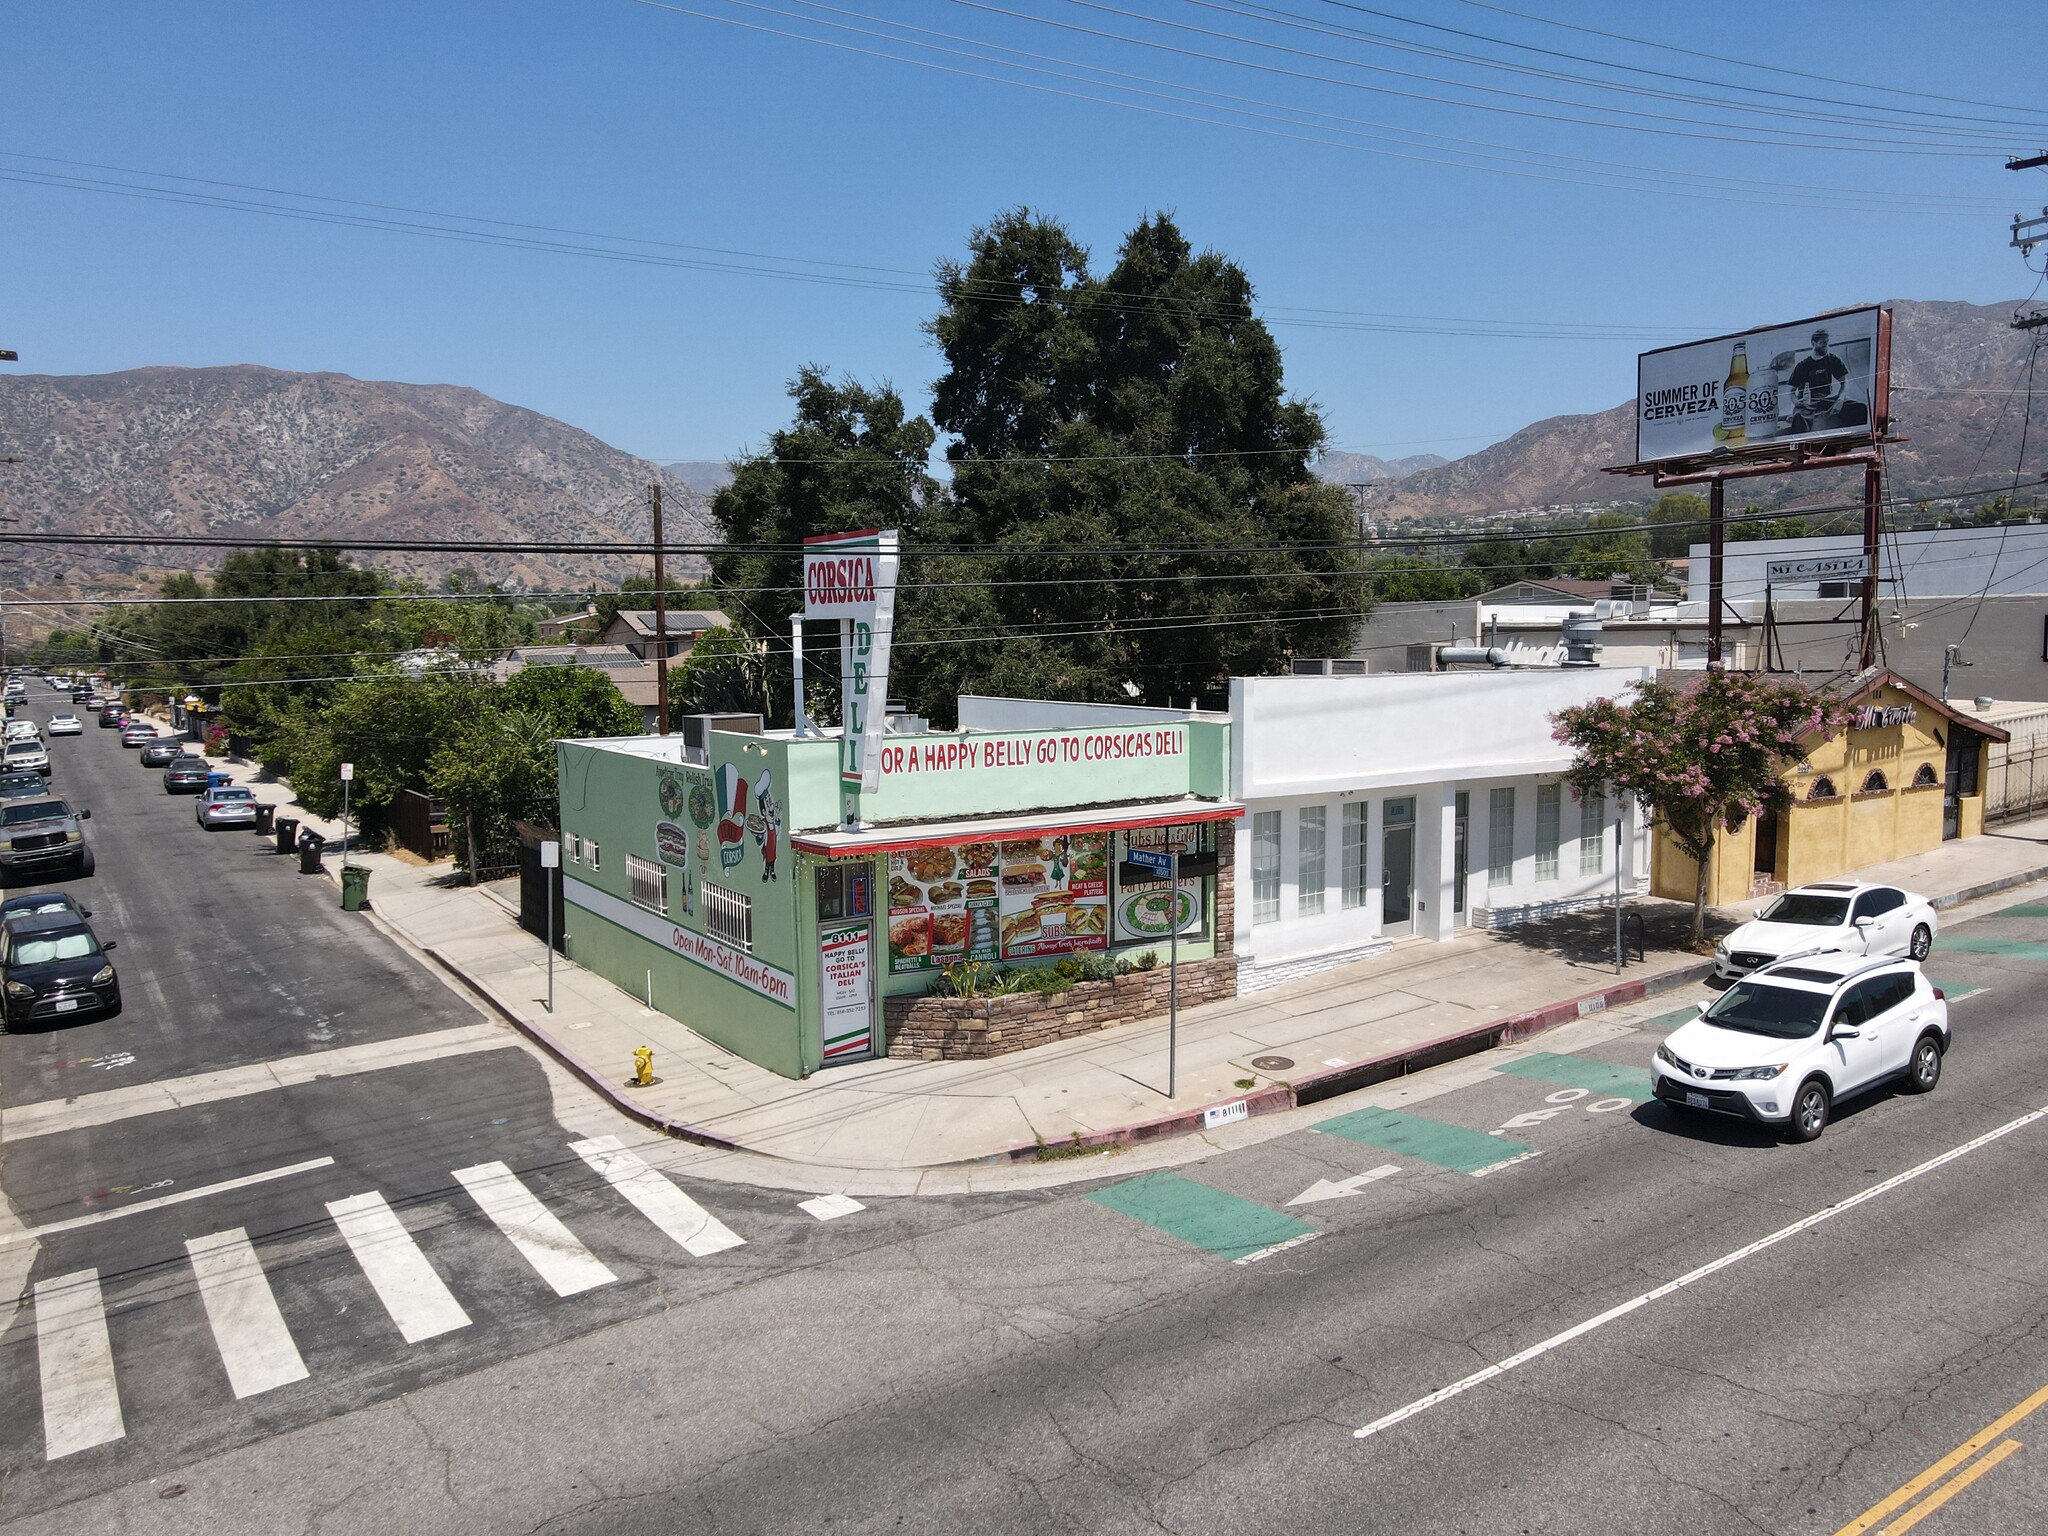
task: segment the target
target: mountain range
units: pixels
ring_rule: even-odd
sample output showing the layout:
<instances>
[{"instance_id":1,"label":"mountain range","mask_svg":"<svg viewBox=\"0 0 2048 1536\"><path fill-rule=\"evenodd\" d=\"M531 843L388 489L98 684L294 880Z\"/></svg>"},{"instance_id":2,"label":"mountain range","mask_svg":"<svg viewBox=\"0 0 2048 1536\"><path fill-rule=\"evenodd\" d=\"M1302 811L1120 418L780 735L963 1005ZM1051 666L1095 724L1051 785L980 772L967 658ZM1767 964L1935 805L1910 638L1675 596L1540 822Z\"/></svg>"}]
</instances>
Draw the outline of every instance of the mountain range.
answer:
<instances>
[{"instance_id":1,"label":"mountain range","mask_svg":"<svg viewBox=\"0 0 2048 1536\"><path fill-rule=\"evenodd\" d=\"M373 552L357 558L396 574L432 579L465 564L510 587L535 591L647 572L645 557L602 555L604 545L648 539L648 487L664 483L665 538L674 543L708 540L708 499L685 481L559 421L462 387L359 380L345 375L232 366L207 368L154 367L96 376L0 376L0 452L15 460L0 471L0 507L30 530L157 536L219 535L315 542L364 537L412 542L524 539L589 545L591 556ZM23 546L10 585L103 579L128 570L212 569L225 552L216 548ZM683 559L673 574L696 575L703 562Z\"/></svg>"}]
</instances>

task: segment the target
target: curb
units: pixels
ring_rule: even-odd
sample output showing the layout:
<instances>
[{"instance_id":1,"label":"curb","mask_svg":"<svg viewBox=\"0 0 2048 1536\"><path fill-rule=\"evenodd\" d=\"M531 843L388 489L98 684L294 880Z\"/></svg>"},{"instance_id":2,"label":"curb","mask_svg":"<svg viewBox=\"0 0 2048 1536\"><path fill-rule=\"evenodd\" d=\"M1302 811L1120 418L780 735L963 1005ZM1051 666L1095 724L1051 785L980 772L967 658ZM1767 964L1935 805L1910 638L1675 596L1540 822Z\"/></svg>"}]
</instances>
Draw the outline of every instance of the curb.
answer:
<instances>
[{"instance_id":1,"label":"curb","mask_svg":"<svg viewBox=\"0 0 2048 1536\"><path fill-rule=\"evenodd\" d=\"M2041 866L1976 884L1930 899L1930 905L1939 910L1945 910L1975 899L2048 878L2048 866Z\"/></svg>"},{"instance_id":2,"label":"curb","mask_svg":"<svg viewBox=\"0 0 2048 1536\"><path fill-rule=\"evenodd\" d=\"M1300 1078L1277 1082L1243 1095L1140 1122L1052 1142L1036 1140L981 1155L923 1166L951 1168L1012 1164L1142 1145L1299 1108L1536 1036L1567 1023L1694 984L1712 975L1713 962L1702 960L1654 975L1627 981ZM528 1040L602 1096L618 1112L655 1132L698 1145L783 1161L787 1159L663 1116L637 1103L605 1074L573 1053L550 1034L513 1011L468 974L430 947L413 946ZM1942 911L1978 898L2048 878L2048 864L1964 887L1929 900ZM368 914L390 933L402 931Z\"/></svg>"},{"instance_id":3,"label":"curb","mask_svg":"<svg viewBox=\"0 0 2048 1536\"><path fill-rule=\"evenodd\" d=\"M1401 1076L1529 1038L1568 1022L1691 984L1712 973L1712 963L1703 961L1531 1010L1300 1079L1280 1082L1246 1095L1148 1121L1052 1143L1034 1141L948 1166L995 1164L1036 1160L1048 1152L1060 1155L1139 1145L1173 1136L1194 1133L1258 1116L1299 1108Z\"/></svg>"},{"instance_id":4,"label":"curb","mask_svg":"<svg viewBox=\"0 0 2048 1536\"><path fill-rule=\"evenodd\" d=\"M674 1138L721 1151L750 1151L739 1143L657 1114L624 1095L610 1078L563 1046L560 1042L503 1004L497 997L431 947L419 946L420 951L505 1021L606 1099L613 1108L641 1125Z\"/></svg>"}]
</instances>

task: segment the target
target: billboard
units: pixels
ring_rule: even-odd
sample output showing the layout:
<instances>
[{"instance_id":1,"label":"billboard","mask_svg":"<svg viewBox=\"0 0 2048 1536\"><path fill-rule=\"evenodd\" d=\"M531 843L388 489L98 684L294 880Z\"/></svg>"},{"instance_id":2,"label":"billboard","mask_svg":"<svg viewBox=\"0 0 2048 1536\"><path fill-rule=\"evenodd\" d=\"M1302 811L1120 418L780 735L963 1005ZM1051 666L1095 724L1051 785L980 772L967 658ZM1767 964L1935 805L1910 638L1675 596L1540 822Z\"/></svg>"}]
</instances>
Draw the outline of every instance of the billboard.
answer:
<instances>
[{"instance_id":1,"label":"billboard","mask_svg":"<svg viewBox=\"0 0 2048 1536\"><path fill-rule=\"evenodd\" d=\"M1888 416L1888 316L1874 306L1662 349L1638 356L1636 462L1645 464L1733 455L1748 456L1792 444L1870 441Z\"/></svg>"}]
</instances>

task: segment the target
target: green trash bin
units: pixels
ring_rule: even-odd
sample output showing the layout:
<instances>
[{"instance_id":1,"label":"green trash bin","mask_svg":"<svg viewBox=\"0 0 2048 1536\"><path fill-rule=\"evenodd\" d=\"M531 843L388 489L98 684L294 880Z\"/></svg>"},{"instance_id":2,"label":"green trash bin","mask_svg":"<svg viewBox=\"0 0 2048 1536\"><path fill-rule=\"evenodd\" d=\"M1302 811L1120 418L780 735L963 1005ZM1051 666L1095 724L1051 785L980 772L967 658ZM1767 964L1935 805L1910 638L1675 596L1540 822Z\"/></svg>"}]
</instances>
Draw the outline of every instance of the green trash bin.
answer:
<instances>
[{"instance_id":1,"label":"green trash bin","mask_svg":"<svg viewBox=\"0 0 2048 1536\"><path fill-rule=\"evenodd\" d=\"M341 871L342 899L342 909L346 911L360 911L368 902L368 889L371 870L364 866L344 864Z\"/></svg>"}]
</instances>

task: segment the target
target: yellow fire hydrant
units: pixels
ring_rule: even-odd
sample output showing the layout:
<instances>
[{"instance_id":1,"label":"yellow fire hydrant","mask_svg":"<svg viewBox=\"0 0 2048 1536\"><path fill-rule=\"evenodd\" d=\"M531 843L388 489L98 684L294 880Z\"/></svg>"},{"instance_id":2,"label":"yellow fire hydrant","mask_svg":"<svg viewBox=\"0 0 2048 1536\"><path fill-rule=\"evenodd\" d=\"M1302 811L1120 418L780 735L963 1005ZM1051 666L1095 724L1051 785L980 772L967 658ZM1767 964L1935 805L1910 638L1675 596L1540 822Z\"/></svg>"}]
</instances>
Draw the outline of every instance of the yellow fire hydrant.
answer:
<instances>
[{"instance_id":1,"label":"yellow fire hydrant","mask_svg":"<svg viewBox=\"0 0 2048 1536\"><path fill-rule=\"evenodd\" d=\"M635 1075L632 1081L633 1086L652 1086L655 1082L653 1070L654 1053L651 1048L642 1046L634 1050Z\"/></svg>"}]
</instances>

